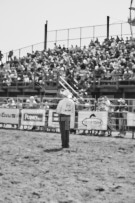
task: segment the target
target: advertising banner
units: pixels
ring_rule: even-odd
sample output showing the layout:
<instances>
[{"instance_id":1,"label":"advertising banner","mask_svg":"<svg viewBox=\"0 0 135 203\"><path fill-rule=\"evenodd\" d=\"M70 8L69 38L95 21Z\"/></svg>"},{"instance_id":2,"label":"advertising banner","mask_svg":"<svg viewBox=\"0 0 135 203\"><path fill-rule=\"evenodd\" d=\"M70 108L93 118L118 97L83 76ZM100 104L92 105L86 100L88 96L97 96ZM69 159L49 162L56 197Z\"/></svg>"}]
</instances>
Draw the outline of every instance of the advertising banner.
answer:
<instances>
[{"instance_id":1,"label":"advertising banner","mask_svg":"<svg viewBox=\"0 0 135 203\"><path fill-rule=\"evenodd\" d=\"M56 110L52 110L50 109L49 111L48 124L49 127L59 128L59 117L57 113L56 114ZM70 128L74 128L75 120L75 116L73 116L75 115L71 116L70 123Z\"/></svg>"},{"instance_id":2,"label":"advertising banner","mask_svg":"<svg viewBox=\"0 0 135 203\"><path fill-rule=\"evenodd\" d=\"M20 112L22 112L21 119L21 125L25 125L36 126L45 126L45 110L43 109L24 109Z\"/></svg>"},{"instance_id":3,"label":"advertising banner","mask_svg":"<svg viewBox=\"0 0 135 203\"><path fill-rule=\"evenodd\" d=\"M107 130L108 112L100 111L102 112L90 111L79 111L78 114L78 129L91 130Z\"/></svg>"},{"instance_id":4,"label":"advertising banner","mask_svg":"<svg viewBox=\"0 0 135 203\"><path fill-rule=\"evenodd\" d=\"M19 109L12 109L0 108L0 123L9 124L19 124Z\"/></svg>"},{"instance_id":5,"label":"advertising banner","mask_svg":"<svg viewBox=\"0 0 135 203\"><path fill-rule=\"evenodd\" d=\"M135 126L135 113L127 112L127 126Z\"/></svg>"},{"instance_id":6,"label":"advertising banner","mask_svg":"<svg viewBox=\"0 0 135 203\"><path fill-rule=\"evenodd\" d=\"M51 110L51 108L49 111L48 124L49 127L58 128L59 128L59 119L58 115L55 110Z\"/></svg>"}]
</instances>

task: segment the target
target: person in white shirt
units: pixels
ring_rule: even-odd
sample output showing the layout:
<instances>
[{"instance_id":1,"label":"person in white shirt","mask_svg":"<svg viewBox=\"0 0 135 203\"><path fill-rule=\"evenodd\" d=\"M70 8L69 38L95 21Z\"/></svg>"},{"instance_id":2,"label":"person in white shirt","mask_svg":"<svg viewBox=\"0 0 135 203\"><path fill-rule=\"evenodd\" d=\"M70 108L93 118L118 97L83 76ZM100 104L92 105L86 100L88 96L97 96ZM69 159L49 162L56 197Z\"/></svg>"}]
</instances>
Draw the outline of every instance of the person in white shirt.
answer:
<instances>
[{"instance_id":1,"label":"person in white shirt","mask_svg":"<svg viewBox=\"0 0 135 203\"><path fill-rule=\"evenodd\" d=\"M34 96L30 96L29 101L30 101L29 104L29 108L37 108L37 102L35 100Z\"/></svg>"},{"instance_id":2,"label":"person in white shirt","mask_svg":"<svg viewBox=\"0 0 135 203\"><path fill-rule=\"evenodd\" d=\"M70 126L70 122L73 116L74 118L75 114L75 104L73 100L70 98L72 98L72 94L67 90L63 90L65 91L60 92L63 98L58 104L57 107L56 111L59 115L59 120L61 136L62 146L62 148L69 148L69 138Z\"/></svg>"},{"instance_id":3,"label":"person in white shirt","mask_svg":"<svg viewBox=\"0 0 135 203\"><path fill-rule=\"evenodd\" d=\"M8 101L7 108L16 108L16 103L13 98L9 98Z\"/></svg>"}]
</instances>

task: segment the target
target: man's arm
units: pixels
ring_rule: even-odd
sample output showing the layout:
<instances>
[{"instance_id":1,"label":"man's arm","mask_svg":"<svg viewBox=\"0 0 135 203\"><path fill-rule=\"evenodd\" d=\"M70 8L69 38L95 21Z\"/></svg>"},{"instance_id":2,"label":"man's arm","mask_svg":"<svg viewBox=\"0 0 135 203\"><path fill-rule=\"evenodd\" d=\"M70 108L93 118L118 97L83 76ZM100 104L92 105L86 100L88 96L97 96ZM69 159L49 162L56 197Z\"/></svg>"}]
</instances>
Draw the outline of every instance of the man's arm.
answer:
<instances>
[{"instance_id":1,"label":"man's arm","mask_svg":"<svg viewBox=\"0 0 135 203\"><path fill-rule=\"evenodd\" d=\"M62 104L62 100L58 103L56 111L59 115L61 112Z\"/></svg>"}]
</instances>

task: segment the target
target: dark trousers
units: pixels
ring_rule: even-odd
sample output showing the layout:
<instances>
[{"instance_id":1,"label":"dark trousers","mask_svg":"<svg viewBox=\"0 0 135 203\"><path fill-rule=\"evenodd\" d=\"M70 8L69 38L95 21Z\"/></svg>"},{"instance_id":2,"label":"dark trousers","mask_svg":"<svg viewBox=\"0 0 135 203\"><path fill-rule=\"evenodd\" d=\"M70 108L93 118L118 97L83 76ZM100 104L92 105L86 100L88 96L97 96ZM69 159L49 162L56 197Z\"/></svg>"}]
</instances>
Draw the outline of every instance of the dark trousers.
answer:
<instances>
[{"instance_id":1,"label":"dark trousers","mask_svg":"<svg viewBox=\"0 0 135 203\"><path fill-rule=\"evenodd\" d=\"M60 129L61 135L62 147L64 148L65 146L65 148L69 147L69 139L70 125L70 115L59 114L59 119Z\"/></svg>"}]
</instances>

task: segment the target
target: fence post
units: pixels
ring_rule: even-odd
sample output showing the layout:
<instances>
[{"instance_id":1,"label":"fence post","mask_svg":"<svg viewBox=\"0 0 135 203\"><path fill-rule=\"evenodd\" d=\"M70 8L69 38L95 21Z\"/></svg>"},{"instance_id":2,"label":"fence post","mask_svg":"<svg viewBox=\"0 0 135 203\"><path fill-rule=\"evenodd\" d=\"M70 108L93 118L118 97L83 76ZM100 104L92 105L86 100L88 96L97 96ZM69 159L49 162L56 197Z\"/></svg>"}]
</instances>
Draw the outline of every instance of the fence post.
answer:
<instances>
[{"instance_id":1,"label":"fence post","mask_svg":"<svg viewBox=\"0 0 135 203\"><path fill-rule=\"evenodd\" d=\"M55 41L55 42L57 46L57 31L56 29Z\"/></svg>"},{"instance_id":2,"label":"fence post","mask_svg":"<svg viewBox=\"0 0 135 203\"><path fill-rule=\"evenodd\" d=\"M132 131L132 139L134 139L134 128Z\"/></svg>"},{"instance_id":3,"label":"fence post","mask_svg":"<svg viewBox=\"0 0 135 203\"><path fill-rule=\"evenodd\" d=\"M109 22L110 18L111 17L107 16L107 39L109 39L109 25L110 27Z\"/></svg>"},{"instance_id":4,"label":"fence post","mask_svg":"<svg viewBox=\"0 0 135 203\"><path fill-rule=\"evenodd\" d=\"M81 41L82 37L81 39L82 35L82 28L80 26L80 48L81 46Z\"/></svg>"},{"instance_id":5,"label":"fence post","mask_svg":"<svg viewBox=\"0 0 135 203\"><path fill-rule=\"evenodd\" d=\"M19 109L19 121L18 126L18 130L20 130L21 126L21 111L23 110Z\"/></svg>"},{"instance_id":6,"label":"fence post","mask_svg":"<svg viewBox=\"0 0 135 203\"><path fill-rule=\"evenodd\" d=\"M46 21L44 35L44 52L47 48L47 27L48 21Z\"/></svg>"}]
</instances>

